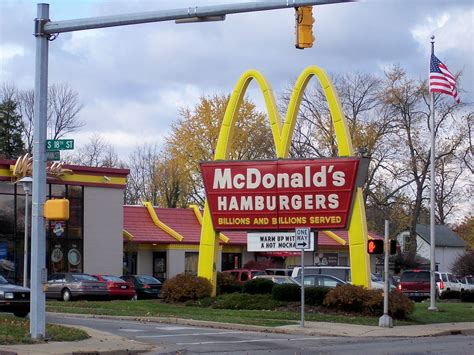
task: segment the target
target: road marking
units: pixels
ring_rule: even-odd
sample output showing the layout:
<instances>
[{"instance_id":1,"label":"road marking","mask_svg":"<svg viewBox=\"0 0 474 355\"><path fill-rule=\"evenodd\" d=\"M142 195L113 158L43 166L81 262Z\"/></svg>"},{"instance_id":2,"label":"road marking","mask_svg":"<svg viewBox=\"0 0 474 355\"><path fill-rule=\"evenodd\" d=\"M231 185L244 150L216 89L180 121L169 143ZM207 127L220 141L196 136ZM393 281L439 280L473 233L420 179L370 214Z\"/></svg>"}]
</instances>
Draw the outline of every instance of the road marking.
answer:
<instances>
[{"instance_id":1,"label":"road marking","mask_svg":"<svg viewBox=\"0 0 474 355\"><path fill-rule=\"evenodd\" d=\"M135 329L119 329L119 331L126 332L142 332L145 330Z\"/></svg>"},{"instance_id":2,"label":"road marking","mask_svg":"<svg viewBox=\"0 0 474 355\"><path fill-rule=\"evenodd\" d=\"M327 339L330 337L310 337L306 338L301 338L287 339L269 338L259 339L247 340L225 341L212 341L204 342L182 343L176 343L176 345L198 345L219 344L241 343L267 342L284 341L286 342L289 341L315 340Z\"/></svg>"},{"instance_id":3,"label":"road marking","mask_svg":"<svg viewBox=\"0 0 474 355\"><path fill-rule=\"evenodd\" d=\"M247 333L249 332L241 331L229 331L227 332L222 332L202 333L197 333L179 334L159 335L149 335L137 336L137 338L152 338L171 337L177 337L196 336L207 335L211 335L232 334Z\"/></svg>"},{"instance_id":4,"label":"road marking","mask_svg":"<svg viewBox=\"0 0 474 355\"><path fill-rule=\"evenodd\" d=\"M155 327L155 329L162 330L167 330L172 331L177 330L181 330L196 329L196 327L192 327L178 326L164 326L160 327Z\"/></svg>"}]
</instances>

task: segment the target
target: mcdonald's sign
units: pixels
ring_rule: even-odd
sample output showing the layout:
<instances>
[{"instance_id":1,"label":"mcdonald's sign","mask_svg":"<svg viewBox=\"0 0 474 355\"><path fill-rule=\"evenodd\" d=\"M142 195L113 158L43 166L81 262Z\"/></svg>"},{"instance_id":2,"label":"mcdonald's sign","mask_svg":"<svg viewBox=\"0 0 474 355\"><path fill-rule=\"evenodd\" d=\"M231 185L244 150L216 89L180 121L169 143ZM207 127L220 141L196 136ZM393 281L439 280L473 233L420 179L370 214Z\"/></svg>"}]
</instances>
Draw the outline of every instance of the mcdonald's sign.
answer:
<instances>
[{"instance_id":1,"label":"mcdonald's sign","mask_svg":"<svg viewBox=\"0 0 474 355\"><path fill-rule=\"evenodd\" d=\"M280 117L278 108L271 87L261 73L255 70L249 70L242 75L233 90L222 123L215 151L213 164L220 164L225 161L225 165L229 166L230 149L232 141L232 135L237 119L237 112L251 81L255 80L262 92L269 119L278 163L267 163L273 177L280 172L280 163L283 173L291 174L291 170L281 160L288 159L289 152L300 104L305 90L311 78L317 77L326 96L338 147L339 158L348 158L348 162L355 158L349 131L338 96L330 79L324 70L315 66L309 66L300 75L297 80L287 108L286 116L284 122ZM345 221L339 224L347 226L349 237L349 246L352 284L370 287L370 258L366 250L368 238L364 204L361 187L352 185L354 180L348 179L351 183L343 186L352 189L353 197L338 195L338 201L353 201L353 207L349 210ZM208 184L213 184L212 177L218 165L206 172L206 164L203 164L204 179L208 189L208 199L205 204L202 222L201 239L199 252L198 275L210 280L213 286L213 295L215 295L217 280L217 268L219 245L219 234L216 229L226 228L213 220L211 209L215 212L219 205L219 200L214 201ZM243 182L243 177L247 171L237 171L221 174L230 174L233 186L233 194L239 191L239 187ZM303 193L310 195L323 195L326 209L329 203L334 203L334 198L329 199L329 189L325 192L314 186L314 191ZM315 173L323 171L310 164L309 169ZM247 168L254 169L262 163L254 163ZM266 173L263 167L259 171L261 178ZM353 178L356 174L357 169L347 175ZM315 200L322 197L313 197L313 210ZM267 184L272 179L269 174ZM295 192L287 192L292 196ZM268 191L272 189L267 189L259 192ZM250 190L248 185L245 190ZM277 196L276 192L271 193Z\"/></svg>"},{"instance_id":2,"label":"mcdonald's sign","mask_svg":"<svg viewBox=\"0 0 474 355\"><path fill-rule=\"evenodd\" d=\"M358 170L360 164L358 158L341 158L337 159L299 160L246 161L222 162L205 162L201 164L204 185L215 230L286 230L298 227L309 227L317 229L340 229L346 227L352 202L354 187L356 183Z\"/></svg>"}]
</instances>

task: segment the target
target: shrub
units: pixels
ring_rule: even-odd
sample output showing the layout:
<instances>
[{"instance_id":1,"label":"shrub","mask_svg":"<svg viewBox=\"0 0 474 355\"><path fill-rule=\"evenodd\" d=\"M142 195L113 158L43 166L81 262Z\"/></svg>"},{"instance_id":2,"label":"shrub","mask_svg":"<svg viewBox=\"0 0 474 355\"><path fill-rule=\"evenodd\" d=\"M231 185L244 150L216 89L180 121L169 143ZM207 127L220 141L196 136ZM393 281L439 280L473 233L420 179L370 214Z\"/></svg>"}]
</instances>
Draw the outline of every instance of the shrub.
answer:
<instances>
[{"instance_id":1,"label":"shrub","mask_svg":"<svg viewBox=\"0 0 474 355\"><path fill-rule=\"evenodd\" d=\"M411 300L401 292L395 289L389 293L389 315L395 319L406 319L408 315L412 313L415 309L414 302Z\"/></svg>"},{"instance_id":2,"label":"shrub","mask_svg":"<svg viewBox=\"0 0 474 355\"><path fill-rule=\"evenodd\" d=\"M242 292L242 285L230 274L229 273L217 272L217 295L219 295L227 293Z\"/></svg>"},{"instance_id":3,"label":"shrub","mask_svg":"<svg viewBox=\"0 0 474 355\"><path fill-rule=\"evenodd\" d=\"M283 303L273 299L268 295L262 295L256 294L252 295L243 293L242 294L234 293L232 294L226 294L218 297L213 304L213 308L219 309L258 310L272 310L282 305Z\"/></svg>"},{"instance_id":4,"label":"shrub","mask_svg":"<svg viewBox=\"0 0 474 355\"><path fill-rule=\"evenodd\" d=\"M461 292L460 297L462 302L474 302L474 290L468 290Z\"/></svg>"},{"instance_id":5,"label":"shrub","mask_svg":"<svg viewBox=\"0 0 474 355\"><path fill-rule=\"evenodd\" d=\"M460 299L460 292L455 290L445 290L440 296L441 299Z\"/></svg>"},{"instance_id":6,"label":"shrub","mask_svg":"<svg viewBox=\"0 0 474 355\"><path fill-rule=\"evenodd\" d=\"M350 284L336 287L328 292L324 300L323 304L329 308L352 312L358 312L370 315L379 315L383 310L383 298L381 290L377 290L367 289L361 286L349 285Z\"/></svg>"},{"instance_id":7,"label":"shrub","mask_svg":"<svg viewBox=\"0 0 474 355\"><path fill-rule=\"evenodd\" d=\"M278 285L278 284L273 286L272 293L272 298L278 301L293 302L299 301L301 299L300 286L296 284L284 284Z\"/></svg>"},{"instance_id":8,"label":"shrub","mask_svg":"<svg viewBox=\"0 0 474 355\"><path fill-rule=\"evenodd\" d=\"M322 287L314 286L312 287L306 287L304 291L305 291L305 304L311 305L314 306L318 305L318 306L323 304L324 299L326 295L331 289L328 287Z\"/></svg>"},{"instance_id":9,"label":"shrub","mask_svg":"<svg viewBox=\"0 0 474 355\"><path fill-rule=\"evenodd\" d=\"M185 302L191 300L195 300L210 296L212 291L212 286L208 279L187 274L179 274L174 277L165 281L161 291L161 295L165 302Z\"/></svg>"},{"instance_id":10,"label":"shrub","mask_svg":"<svg viewBox=\"0 0 474 355\"><path fill-rule=\"evenodd\" d=\"M253 294L271 294L274 284L274 282L268 279L260 279L256 278L258 279L254 279L246 281L243 285L242 293Z\"/></svg>"}]
</instances>

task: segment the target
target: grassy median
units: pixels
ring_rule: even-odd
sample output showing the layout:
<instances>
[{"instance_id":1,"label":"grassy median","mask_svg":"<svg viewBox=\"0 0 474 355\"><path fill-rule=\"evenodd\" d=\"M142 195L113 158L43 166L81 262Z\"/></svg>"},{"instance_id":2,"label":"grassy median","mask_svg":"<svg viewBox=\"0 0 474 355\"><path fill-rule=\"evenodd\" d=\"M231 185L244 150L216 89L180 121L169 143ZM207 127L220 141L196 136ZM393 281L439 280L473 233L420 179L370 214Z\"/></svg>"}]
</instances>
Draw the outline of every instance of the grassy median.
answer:
<instances>
[{"instance_id":1,"label":"grassy median","mask_svg":"<svg viewBox=\"0 0 474 355\"><path fill-rule=\"evenodd\" d=\"M30 329L30 323L28 319L15 317L14 315L4 313L0 313L0 345L23 344L32 344L45 342L42 340L40 341L31 339L29 335ZM56 325L46 324L46 336L48 341L76 341L89 338L89 335L85 331L75 328Z\"/></svg>"},{"instance_id":2,"label":"grassy median","mask_svg":"<svg viewBox=\"0 0 474 355\"><path fill-rule=\"evenodd\" d=\"M164 303L158 300L142 300L138 301L115 301L95 302L85 301L69 302L47 301L47 310L53 312L122 316L147 317L161 317L189 319L263 326L272 327L299 323L300 317L299 305L295 305L292 311L280 310L246 310L216 309L205 307L194 307L183 305ZM438 303L439 312L428 311L429 303L417 303L413 314L406 320L395 320L394 325L406 325L457 322L474 322L474 307L472 303L448 302ZM378 326L378 317L367 317L345 313L312 312L310 306L305 315L305 321L315 321L334 322Z\"/></svg>"}]
</instances>

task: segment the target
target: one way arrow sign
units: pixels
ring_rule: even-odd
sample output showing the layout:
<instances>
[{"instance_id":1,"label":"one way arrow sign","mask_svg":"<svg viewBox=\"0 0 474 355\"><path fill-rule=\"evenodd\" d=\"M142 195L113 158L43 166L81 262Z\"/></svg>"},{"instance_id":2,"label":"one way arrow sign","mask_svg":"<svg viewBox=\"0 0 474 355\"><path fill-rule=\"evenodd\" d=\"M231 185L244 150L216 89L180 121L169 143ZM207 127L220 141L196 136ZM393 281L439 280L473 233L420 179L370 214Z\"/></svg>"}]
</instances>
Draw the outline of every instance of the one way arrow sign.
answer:
<instances>
[{"instance_id":1,"label":"one way arrow sign","mask_svg":"<svg viewBox=\"0 0 474 355\"><path fill-rule=\"evenodd\" d=\"M295 231L295 245L297 249L301 249L303 250L307 249L311 249L310 241L310 237L311 231L310 233L310 228L296 228Z\"/></svg>"}]
</instances>

